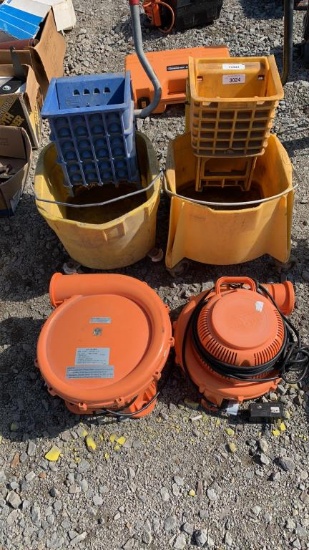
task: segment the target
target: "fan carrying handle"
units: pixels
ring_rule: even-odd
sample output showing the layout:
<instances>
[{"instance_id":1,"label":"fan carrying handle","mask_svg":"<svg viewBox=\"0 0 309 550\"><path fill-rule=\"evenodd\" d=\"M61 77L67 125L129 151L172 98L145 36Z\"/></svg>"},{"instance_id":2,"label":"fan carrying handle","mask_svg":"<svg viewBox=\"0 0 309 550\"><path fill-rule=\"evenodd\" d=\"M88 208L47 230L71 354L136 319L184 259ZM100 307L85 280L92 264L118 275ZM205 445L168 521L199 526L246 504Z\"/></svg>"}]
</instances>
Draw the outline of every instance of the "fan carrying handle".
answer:
<instances>
[{"instance_id":1,"label":"fan carrying handle","mask_svg":"<svg viewBox=\"0 0 309 550\"><path fill-rule=\"evenodd\" d=\"M234 284L245 284L249 286L251 290L256 292L257 290L256 284L254 280L248 277L221 277L216 281L215 288L215 293L217 294L221 294L221 287L224 286L228 286Z\"/></svg>"}]
</instances>

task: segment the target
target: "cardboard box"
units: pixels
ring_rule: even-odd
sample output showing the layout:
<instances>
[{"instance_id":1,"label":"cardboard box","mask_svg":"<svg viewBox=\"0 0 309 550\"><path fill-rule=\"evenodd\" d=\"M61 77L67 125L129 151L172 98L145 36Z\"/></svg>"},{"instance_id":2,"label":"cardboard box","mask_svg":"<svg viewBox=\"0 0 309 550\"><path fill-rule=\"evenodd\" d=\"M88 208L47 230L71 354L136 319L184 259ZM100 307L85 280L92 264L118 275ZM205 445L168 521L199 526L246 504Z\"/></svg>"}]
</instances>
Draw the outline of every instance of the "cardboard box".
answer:
<instances>
[{"instance_id":1,"label":"cardboard box","mask_svg":"<svg viewBox=\"0 0 309 550\"><path fill-rule=\"evenodd\" d=\"M31 0L5 0L0 6L0 41L5 40L6 35L10 39L15 38L20 40L35 38L39 31L40 27L46 16L49 10L47 6Z\"/></svg>"},{"instance_id":2,"label":"cardboard box","mask_svg":"<svg viewBox=\"0 0 309 550\"><path fill-rule=\"evenodd\" d=\"M72 29L76 24L76 16L73 5L72 0L34 0L44 4L46 4L53 8L57 31L61 31L68 30ZM16 1L25 1L23 0L13 0Z\"/></svg>"},{"instance_id":3,"label":"cardboard box","mask_svg":"<svg viewBox=\"0 0 309 550\"><path fill-rule=\"evenodd\" d=\"M0 28L5 28L1 26L1 19L7 23L5 29L14 36L17 36L16 32L27 33L31 33L33 26L40 22L40 18L44 19L52 6L53 9L57 31L62 31L72 29L76 23L76 17L73 5L72 0L5 0L0 8L0 15L2 10L3 17L0 16ZM15 20L18 16L20 24ZM27 36L22 36L19 38L27 38ZM14 24L11 23L14 16ZM31 37L35 37L37 32Z\"/></svg>"},{"instance_id":4,"label":"cardboard box","mask_svg":"<svg viewBox=\"0 0 309 550\"><path fill-rule=\"evenodd\" d=\"M10 165L14 171L14 175L8 179L3 181L0 178L0 217L6 217L14 214L23 191L30 167L32 155L30 140L26 132L22 128L12 127L6 127L0 126L0 163L3 165Z\"/></svg>"},{"instance_id":5,"label":"cardboard box","mask_svg":"<svg viewBox=\"0 0 309 550\"><path fill-rule=\"evenodd\" d=\"M37 37L39 41L35 46L29 46L29 49L16 50L18 54L21 63L32 67L44 97L45 97L51 78L63 76L64 71L63 64L66 47L66 43L64 38L61 34L57 32L53 10L50 9L42 25L42 28ZM0 64L11 64L11 53L9 49L5 50L0 50Z\"/></svg>"},{"instance_id":6,"label":"cardboard box","mask_svg":"<svg viewBox=\"0 0 309 550\"><path fill-rule=\"evenodd\" d=\"M22 127L27 133L30 139L33 148L38 148L41 141L41 116L40 111L42 103L42 97L39 86L34 73L31 67L23 65L26 76L26 82L23 91L7 94L0 94L0 125L5 126L13 126ZM13 65L0 65L0 76L7 77L15 77Z\"/></svg>"}]
</instances>

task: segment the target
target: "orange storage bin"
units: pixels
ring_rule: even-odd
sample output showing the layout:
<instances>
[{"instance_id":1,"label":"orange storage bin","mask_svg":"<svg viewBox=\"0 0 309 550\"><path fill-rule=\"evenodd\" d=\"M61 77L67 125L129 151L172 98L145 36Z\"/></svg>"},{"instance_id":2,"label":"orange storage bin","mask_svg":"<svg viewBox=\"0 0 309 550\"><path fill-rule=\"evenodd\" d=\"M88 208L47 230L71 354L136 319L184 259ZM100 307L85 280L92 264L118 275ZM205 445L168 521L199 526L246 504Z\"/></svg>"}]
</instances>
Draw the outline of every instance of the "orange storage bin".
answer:
<instances>
[{"instance_id":1,"label":"orange storage bin","mask_svg":"<svg viewBox=\"0 0 309 550\"><path fill-rule=\"evenodd\" d=\"M71 412L79 414L91 414L97 412L131 416L137 418L150 413L155 406L157 395L157 384L169 355L170 348L173 344L172 331L168 310L159 297L147 284L128 276L110 274L64 275L57 273L51 278L50 289L51 302L56 308L44 325L40 334L37 347L37 364L51 394L62 398Z\"/></svg>"},{"instance_id":2,"label":"orange storage bin","mask_svg":"<svg viewBox=\"0 0 309 550\"><path fill-rule=\"evenodd\" d=\"M159 80L162 90L160 102L152 114L158 114L164 112L169 104L170 105L185 103L186 99L186 81L188 77L188 56L202 58L225 57L229 57L229 49L225 46L216 46L204 47L186 48L148 52L145 54L147 59L152 67ZM131 73L132 88L135 108L144 108L151 102L154 96L154 92L153 85L142 66L137 55L138 54L128 54L125 60L125 70Z\"/></svg>"},{"instance_id":3,"label":"orange storage bin","mask_svg":"<svg viewBox=\"0 0 309 550\"><path fill-rule=\"evenodd\" d=\"M284 94L274 55L266 57L237 57L205 59L189 58L189 73L188 100L190 104L190 128L192 136L192 147L195 154L202 156L253 156L262 154L266 146L279 100L283 98Z\"/></svg>"}]
</instances>

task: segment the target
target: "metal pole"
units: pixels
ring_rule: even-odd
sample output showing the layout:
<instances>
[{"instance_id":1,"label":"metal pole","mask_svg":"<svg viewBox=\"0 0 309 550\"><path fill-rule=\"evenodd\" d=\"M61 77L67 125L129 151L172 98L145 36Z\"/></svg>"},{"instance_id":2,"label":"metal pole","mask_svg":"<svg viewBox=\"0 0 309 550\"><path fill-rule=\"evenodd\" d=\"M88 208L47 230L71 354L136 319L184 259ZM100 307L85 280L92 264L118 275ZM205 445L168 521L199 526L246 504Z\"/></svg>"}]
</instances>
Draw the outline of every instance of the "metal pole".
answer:
<instances>
[{"instance_id":1,"label":"metal pole","mask_svg":"<svg viewBox=\"0 0 309 550\"><path fill-rule=\"evenodd\" d=\"M293 60L293 18L294 0L284 0L284 33L283 56L283 69L281 77L281 81L283 85L286 83L292 66Z\"/></svg>"},{"instance_id":2,"label":"metal pole","mask_svg":"<svg viewBox=\"0 0 309 550\"><path fill-rule=\"evenodd\" d=\"M139 60L146 73L153 85L154 89L154 96L150 104L146 107L142 109L138 109L134 111L134 115L140 118L144 118L150 115L153 110L157 107L161 98L162 89L160 83L147 58L143 50L142 41L142 35L140 21L139 0L129 0L131 14L134 46Z\"/></svg>"}]
</instances>

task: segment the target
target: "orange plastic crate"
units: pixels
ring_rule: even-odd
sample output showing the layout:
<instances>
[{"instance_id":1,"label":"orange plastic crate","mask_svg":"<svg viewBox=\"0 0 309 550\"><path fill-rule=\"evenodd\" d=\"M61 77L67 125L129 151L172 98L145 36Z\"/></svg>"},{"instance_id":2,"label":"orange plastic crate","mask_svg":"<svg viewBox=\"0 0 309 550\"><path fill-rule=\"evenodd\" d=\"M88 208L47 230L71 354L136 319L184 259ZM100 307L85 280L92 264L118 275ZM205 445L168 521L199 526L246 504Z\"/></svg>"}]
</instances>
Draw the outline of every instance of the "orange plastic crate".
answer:
<instances>
[{"instance_id":1,"label":"orange plastic crate","mask_svg":"<svg viewBox=\"0 0 309 550\"><path fill-rule=\"evenodd\" d=\"M196 155L203 156L255 156L263 153L266 146L279 100L283 98L284 93L274 56L267 57L238 57L205 59L189 58L188 100L190 104L190 126L192 138L192 147Z\"/></svg>"},{"instance_id":2,"label":"orange plastic crate","mask_svg":"<svg viewBox=\"0 0 309 550\"><path fill-rule=\"evenodd\" d=\"M231 158L219 159L216 157L197 157L197 167L195 187L195 191L202 191L204 187L239 187L241 190L246 191L250 190L253 173L256 162L256 157L252 157L246 158L242 157L238 158L233 157Z\"/></svg>"}]
</instances>

